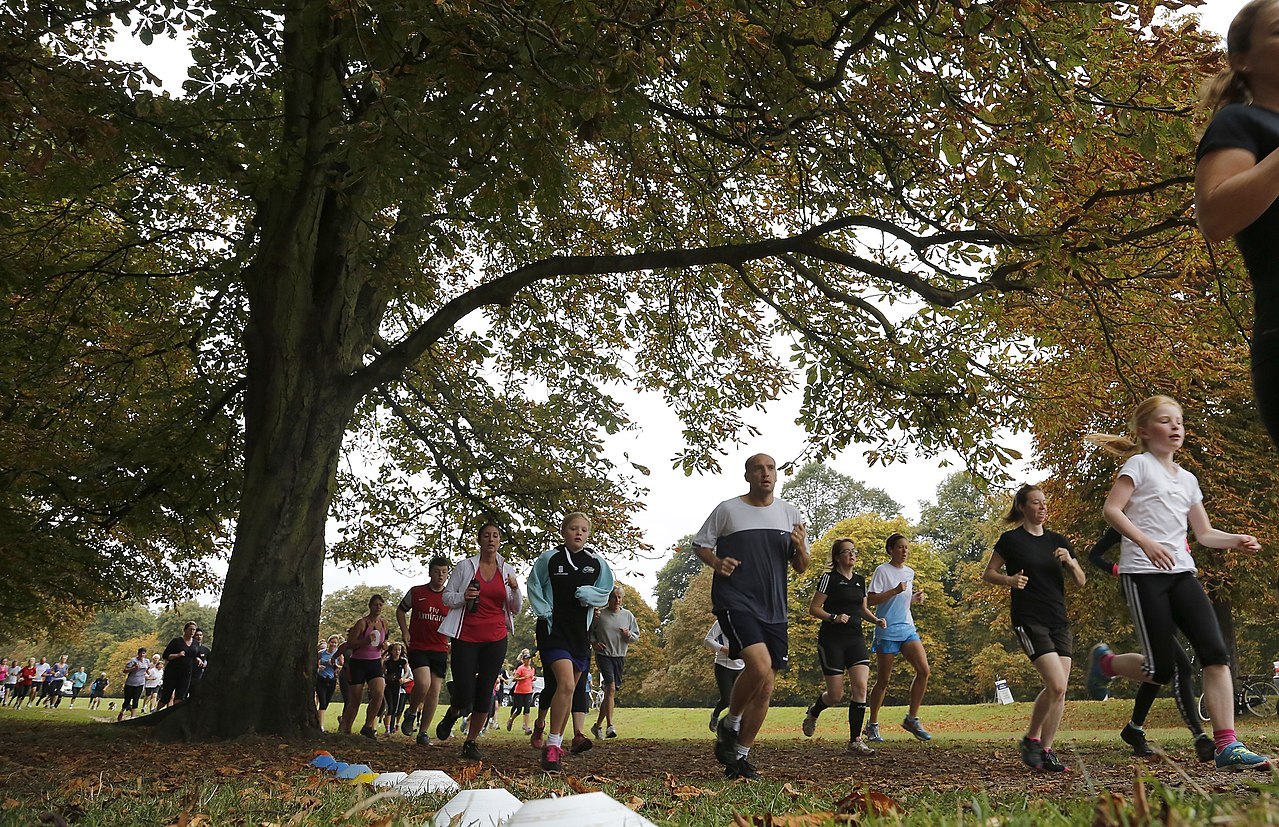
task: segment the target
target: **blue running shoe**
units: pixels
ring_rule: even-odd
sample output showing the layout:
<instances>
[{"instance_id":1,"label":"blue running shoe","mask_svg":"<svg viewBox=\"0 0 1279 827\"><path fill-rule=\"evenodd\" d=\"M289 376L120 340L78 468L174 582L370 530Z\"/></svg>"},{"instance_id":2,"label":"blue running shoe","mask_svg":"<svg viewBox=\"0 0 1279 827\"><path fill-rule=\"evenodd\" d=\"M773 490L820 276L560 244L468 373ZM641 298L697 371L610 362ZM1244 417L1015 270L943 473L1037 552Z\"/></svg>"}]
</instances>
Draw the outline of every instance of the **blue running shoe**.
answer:
<instances>
[{"instance_id":1,"label":"blue running shoe","mask_svg":"<svg viewBox=\"0 0 1279 827\"><path fill-rule=\"evenodd\" d=\"M1246 769L1269 770L1271 761L1266 757L1253 752L1240 742L1236 740L1215 755L1215 764L1218 769L1228 769L1234 771Z\"/></svg>"},{"instance_id":2,"label":"blue running shoe","mask_svg":"<svg viewBox=\"0 0 1279 827\"><path fill-rule=\"evenodd\" d=\"M1096 700L1105 700L1109 693L1109 685L1112 678L1105 675L1101 668L1101 659L1112 652L1106 643L1099 643L1090 650L1088 657L1088 664L1086 682L1086 692L1089 698Z\"/></svg>"},{"instance_id":3,"label":"blue running shoe","mask_svg":"<svg viewBox=\"0 0 1279 827\"><path fill-rule=\"evenodd\" d=\"M925 729L918 717L905 716L901 725L903 729L912 734L917 740L924 741L931 741L933 736Z\"/></svg>"}]
</instances>

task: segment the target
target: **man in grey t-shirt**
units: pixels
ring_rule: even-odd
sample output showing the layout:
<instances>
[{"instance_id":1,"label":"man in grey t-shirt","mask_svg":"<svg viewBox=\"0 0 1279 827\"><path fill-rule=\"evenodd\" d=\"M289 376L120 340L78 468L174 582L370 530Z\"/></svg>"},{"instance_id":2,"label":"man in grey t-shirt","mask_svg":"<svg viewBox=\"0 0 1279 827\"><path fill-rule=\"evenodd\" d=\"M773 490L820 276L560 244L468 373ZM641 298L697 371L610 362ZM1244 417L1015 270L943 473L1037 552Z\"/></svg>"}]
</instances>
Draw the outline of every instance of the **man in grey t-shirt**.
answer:
<instances>
[{"instance_id":1,"label":"man in grey t-shirt","mask_svg":"<svg viewBox=\"0 0 1279 827\"><path fill-rule=\"evenodd\" d=\"M747 758L766 716L777 672L788 668L788 641L786 591L787 564L802 574L810 563L804 520L794 505L773 496L778 473L772 456L757 453L746 461L747 494L719 503L695 537L693 550L715 573L711 591L712 609L729 643L730 657L742 659L746 665L732 692L728 712L717 724L715 757L726 766L726 778L758 779L758 774Z\"/></svg>"},{"instance_id":2,"label":"man in grey t-shirt","mask_svg":"<svg viewBox=\"0 0 1279 827\"><path fill-rule=\"evenodd\" d=\"M630 644L639 638L640 631L633 613L621 606L625 588L617 584L610 595L607 606L597 610L590 629L592 648L600 672L604 695L599 710L597 721L591 729L597 740L601 737L601 728L607 720L606 738L617 737L613 722L616 692L621 686L624 661Z\"/></svg>"}]
</instances>

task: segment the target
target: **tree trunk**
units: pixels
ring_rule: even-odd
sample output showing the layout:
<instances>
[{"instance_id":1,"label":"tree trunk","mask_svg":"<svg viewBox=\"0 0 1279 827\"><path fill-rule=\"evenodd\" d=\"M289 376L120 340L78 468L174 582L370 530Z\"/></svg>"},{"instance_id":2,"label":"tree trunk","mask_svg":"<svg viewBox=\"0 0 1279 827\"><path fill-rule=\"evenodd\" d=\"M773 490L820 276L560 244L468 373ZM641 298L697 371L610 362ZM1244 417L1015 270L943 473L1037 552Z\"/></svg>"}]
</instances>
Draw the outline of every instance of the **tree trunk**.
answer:
<instances>
[{"instance_id":1,"label":"tree trunk","mask_svg":"<svg viewBox=\"0 0 1279 827\"><path fill-rule=\"evenodd\" d=\"M161 735L173 737L212 735L232 737L251 731L296 736L319 732L313 690L325 552L325 528L343 436L355 405L323 358L284 353L251 355L250 384L246 406L246 469L236 537L216 622L217 644L198 696L191 700L189 713L162 724Z\"/></svg>"},{"instance_id":2,"label":"tree trunk","mask_svg":"<svg viewBox=\"0 0 1279 827\"><path fill-rule=\"evenodd\" d=\"M251 731L297 737L319 732L313 690L325 556L325 529L343 438L359 399L369 390L367 379L355 379L385 309L385 297L372 285L360 249L368 234L361 213L364 182L336 188L348 161L332 140L343 110L338 30L342 23L324 4L290 0L284 30L285 73L278 181L262 193L253 225L258 228L256 254L242 276L251 314L243 336L248 365L245 404L245 472L235 540L216 622L216 647L197 696L159 728L161 737L237 736Z\"/></svg>"}]
</instances>

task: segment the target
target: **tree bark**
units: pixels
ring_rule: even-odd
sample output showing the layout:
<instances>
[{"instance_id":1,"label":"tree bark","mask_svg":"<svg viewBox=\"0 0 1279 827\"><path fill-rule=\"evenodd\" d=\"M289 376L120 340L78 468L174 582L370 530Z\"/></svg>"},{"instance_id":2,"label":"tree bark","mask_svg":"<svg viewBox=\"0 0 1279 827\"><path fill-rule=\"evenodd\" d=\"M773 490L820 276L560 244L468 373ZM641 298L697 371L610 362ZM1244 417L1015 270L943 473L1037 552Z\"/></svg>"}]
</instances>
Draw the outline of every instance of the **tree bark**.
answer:
<instances>
[{"instance_id":1,"label":"tree bark","mask_svg":"<svg viewBox=\"0 0 1279 827\"><path fill-rule=\"evenodd\" d=\"M366 236L360 216L362 185L335 190L333 170L344 163L331 141L341 102L335 21L324 4L291 1L284 38L286 73L279 182L261 197L255 223L259 231L257 251L243 278L251 313L243 336L247 360L244 481L234 544L216 622L217 646L197 696L159 728L160 737L233 737L249 732L299 736L319 733L313 690L326 544L325 527L343 440L356 404L369 387L354 380L386 306L356 251Z\"/></svg>"}]
</instances>

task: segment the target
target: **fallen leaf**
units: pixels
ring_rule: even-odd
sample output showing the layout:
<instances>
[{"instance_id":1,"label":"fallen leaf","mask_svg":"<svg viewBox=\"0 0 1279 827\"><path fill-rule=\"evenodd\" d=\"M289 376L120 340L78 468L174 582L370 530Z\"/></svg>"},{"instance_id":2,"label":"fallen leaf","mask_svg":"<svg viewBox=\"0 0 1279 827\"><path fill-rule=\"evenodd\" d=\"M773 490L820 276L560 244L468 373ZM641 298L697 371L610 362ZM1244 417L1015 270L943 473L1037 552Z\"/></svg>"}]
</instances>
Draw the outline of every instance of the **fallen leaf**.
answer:
<instances>
[{"instance_id":1,"label":"fallen leaf","mask_svg":"<svg viewBox=\"0 0 1279 827\"><path fill-rule=\"evenodd\" d=\"M638 811L645 806L645 800L632 794L624 803L630 809L634 811Z\"/></svg>"},{"instance_id":2,"label":"fallen leaf","mask_svg":"<svg viewBox=\"0 0 1279 827\"><path fill-rule=\"evenodd\" d=\"M599 787L588 784L584 780L574 776L570 775L565 777L565 784L577 794L586 794L600 791Z\"/></svg>"},{"instance_id":3,"label":"fallen leaf","mask_svg":"<svg viewBox=\"0 0 1279 827\"><path fill-rule=\"evenodd\" d=\"M859 790L836 802L836 814L859 814L882 815L892 813L903 812L904 808L893 799L881 793L867 790L863 792Z\"/></svg>"},{"instance_id":4,"label":"fallen leaf","mask_svg":"<svg viewBox=\"0 0 1279 827\"><path fill-rule=\"evenodd\" d=\"M701 788L691 785L681 785L676 777L672 774L667 772L664 779L664 783L669 793L676 798L682 800L705 796L714 796L716 793L712 790Z\"/></svg>"},{"instance_id":5,"label":"fallen leaf","mask_svg":"<svg viewBox=\"0 0 1279 827\"><path fill-rule=\"evenodd\" d=\"M785 783L782 789L782 792L787 795L793 800L798 799L802 794L789 783Z\"/></svg>"},{"instance_id":6,"label":"fallen leaf","mask_svg":"<svg viewBox=\"0 0 1279 827\"><path fill-rule=\"evenodd\" d=\"M462 767L458 772L455 779L460 786L465 786L475 780L481 774L484 764L482 762Z\"/></svg>"},{"instance_id":7,"label":"fallen leaf","mask_svg":"<svg viewBox=\"0 0 1279 827\"><path fill-rule=\"evenodd\" d=\"M758 827L820 827L833 823L852 823L855 819L848 815L838 815L832 812L811 812L798 814L780 815L767 814L753 817L752 824Z\"/></svg>"}]
</instances>

